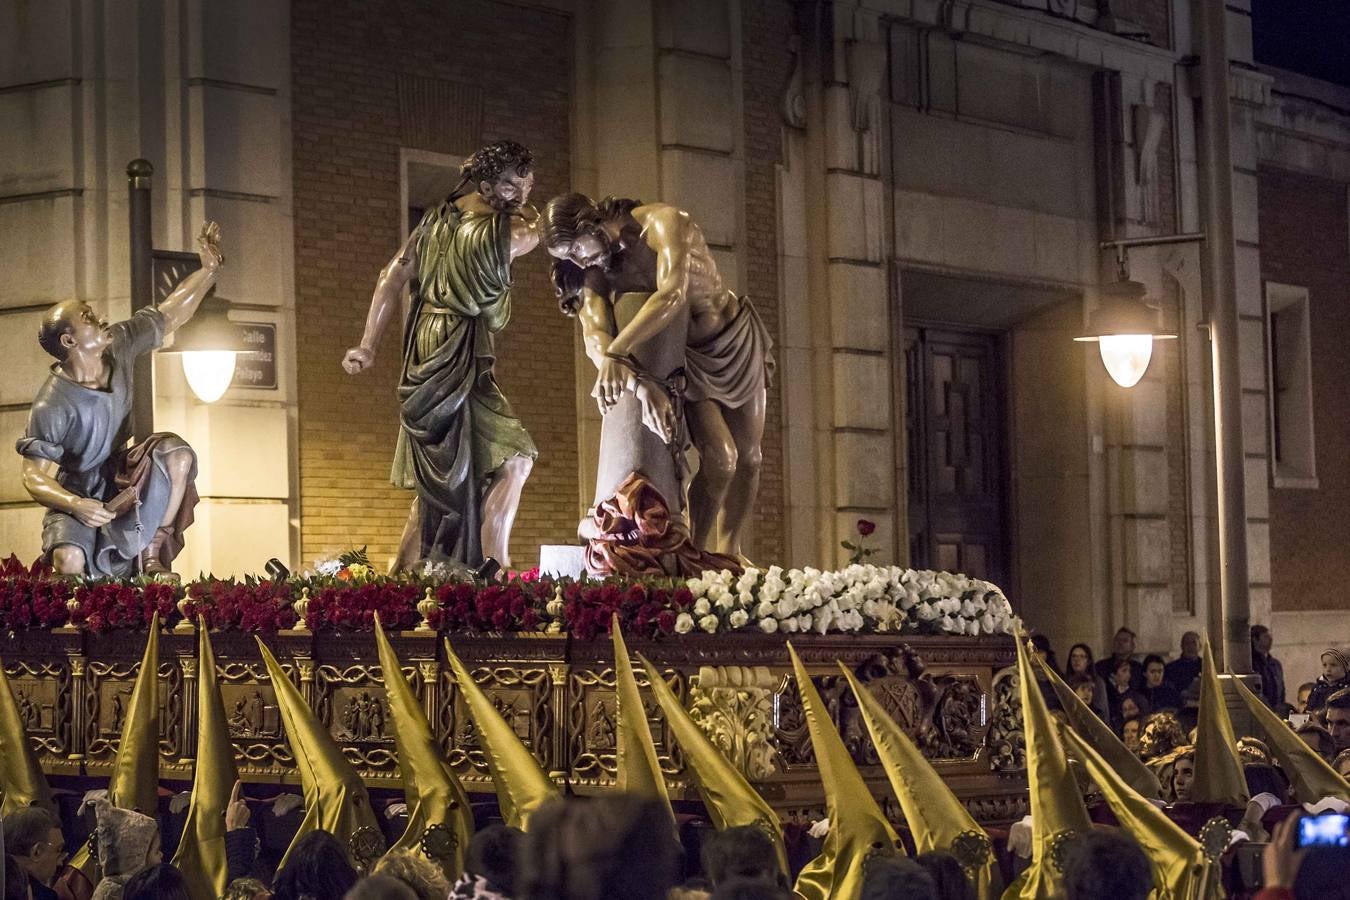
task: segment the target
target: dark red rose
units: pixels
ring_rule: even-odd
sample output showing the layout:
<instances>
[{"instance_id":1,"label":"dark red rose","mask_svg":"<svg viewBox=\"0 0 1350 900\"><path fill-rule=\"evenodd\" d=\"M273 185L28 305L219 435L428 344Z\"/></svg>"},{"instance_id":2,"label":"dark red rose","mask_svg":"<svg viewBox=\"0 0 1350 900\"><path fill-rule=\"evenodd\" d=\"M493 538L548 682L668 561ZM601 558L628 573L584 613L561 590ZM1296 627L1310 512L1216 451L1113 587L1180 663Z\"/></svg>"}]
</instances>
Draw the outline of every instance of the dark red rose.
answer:
<instances>
[{"instance_id":1,"label":"dark red rose","mask_svg":"<svg viewBox=\"0 0 1350 900\"><path fill-rule=\"evenodd\" d=\"M876 526L875 522L865 519L859 519L855 525L860 536L865 537L869 536L874 533Z\"/></svg>"}]
</instances>

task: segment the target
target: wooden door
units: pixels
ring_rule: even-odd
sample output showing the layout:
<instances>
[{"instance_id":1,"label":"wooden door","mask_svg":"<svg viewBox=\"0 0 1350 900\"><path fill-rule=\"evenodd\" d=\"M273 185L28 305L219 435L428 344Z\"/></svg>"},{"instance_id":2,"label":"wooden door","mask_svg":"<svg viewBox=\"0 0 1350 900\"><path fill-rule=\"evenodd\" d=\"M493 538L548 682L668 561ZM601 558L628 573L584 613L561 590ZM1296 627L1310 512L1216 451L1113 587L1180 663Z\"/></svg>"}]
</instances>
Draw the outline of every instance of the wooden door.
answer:
<instances>
[{"instance_id":1,"label":"wooden door","mask_svg":"<svg viewBox=\"0 0 1350 900\"><path fill-rule=\"evenodd\" d=\"M1002 585L1010 583L1007 514L1006 420L998 335L916 327L905 329L905 422L907 441L910 543L911 566L963 573Z\"/></svg>"}]
</instances>

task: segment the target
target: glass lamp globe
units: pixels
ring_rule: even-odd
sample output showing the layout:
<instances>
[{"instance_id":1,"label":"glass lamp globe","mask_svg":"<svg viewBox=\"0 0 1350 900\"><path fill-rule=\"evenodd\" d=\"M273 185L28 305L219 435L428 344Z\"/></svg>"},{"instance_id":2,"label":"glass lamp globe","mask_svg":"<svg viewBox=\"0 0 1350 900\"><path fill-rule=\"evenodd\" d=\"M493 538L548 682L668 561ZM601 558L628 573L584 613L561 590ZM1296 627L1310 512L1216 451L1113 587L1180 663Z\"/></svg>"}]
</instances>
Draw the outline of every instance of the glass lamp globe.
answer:
<instances>
[{"instance_id":1,"label":"glass lamp globe","mask_svg":"<svg viewBox=\"0 0 1350 900\"><path fill-rule=\"evenodd\" d=\"M1102 288L1101 302L1090 315L1086 334L1076 337L1076 341L1098 343L1102 361L1113 382L1124 388L1133 387L1143 378L1151 359L1154 340L1174 339L1177 335L1164 333L1160 309L1145 302L1146 287L1141 283L1123 278L1117 282Z\"/></svg>"},{"instance_id":2,"label":"glass lamp globe","mask_svg":"<svg viewBox=\"0 0 1350 900\"><path fill-rule=\"evenodd\" d=\"M223 301L213 302L213 295L209 294L194 316L174 333L172 346L161 352L181 355L182 368L189 386L196 397L204 403L212 403L219 399L231 385L238 354L251 351L243 342L240 328L228 319L228 304Z\"/></svg>"},{"instance_id":3,"label":"glass lamp globe","mask_svg":"<svg viewBox=\"0 0 1350 900\"><path fill-rule=\"evenodd\" d=\"M202 402L211 403L219 399L229 387L233 378L236 361L236 352L232 350L206 350L182 352L182 366L187 381L192 391Z\"/></svg>"}]
</instances>

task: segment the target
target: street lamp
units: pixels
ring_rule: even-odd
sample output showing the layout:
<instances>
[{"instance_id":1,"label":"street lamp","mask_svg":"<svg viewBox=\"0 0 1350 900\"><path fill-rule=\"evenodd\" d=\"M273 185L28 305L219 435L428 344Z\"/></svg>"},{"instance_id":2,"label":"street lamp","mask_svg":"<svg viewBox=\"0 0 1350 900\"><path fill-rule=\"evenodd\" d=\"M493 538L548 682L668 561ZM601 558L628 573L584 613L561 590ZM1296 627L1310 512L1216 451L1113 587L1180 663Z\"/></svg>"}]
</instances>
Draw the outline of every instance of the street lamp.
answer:
<instances>
[{"instance_id":1,"label":"street lamp","mask_svg":"<svg viewBox=\"0 0 1350 900\"><path fill-rule=\"evenodd\" d=\"M211 403L219 399L231 384L238 354L250 351L244 343L239 329L228 317L227 304L222 301L213 302L214 289L203 300L202 305L191 319L175 332L172 347L161 349L161 353L180 354L183 371L191 390L202 402Z\"/></svg>"},{"instance_id":2,"label":"street lamp","mask_svg":"<svg viewBox=\"0 0 1350 900\"><path fill-rule=\"evenodd\" d=\"M1128 388L1138 383L1145 373L1151 359L1154 341L1175 339L1178 335L1165 333L1160 309L1146 302L1147 288L1141 283L1129 279L1125 255L1123 251L1118 256L1118 281L1101 289L1101 301L1089 316L1086 334L1073 338L1078 342L1097 342L1102 361L1112 379L1121 387Z\"/></svg>"}]
</instances>

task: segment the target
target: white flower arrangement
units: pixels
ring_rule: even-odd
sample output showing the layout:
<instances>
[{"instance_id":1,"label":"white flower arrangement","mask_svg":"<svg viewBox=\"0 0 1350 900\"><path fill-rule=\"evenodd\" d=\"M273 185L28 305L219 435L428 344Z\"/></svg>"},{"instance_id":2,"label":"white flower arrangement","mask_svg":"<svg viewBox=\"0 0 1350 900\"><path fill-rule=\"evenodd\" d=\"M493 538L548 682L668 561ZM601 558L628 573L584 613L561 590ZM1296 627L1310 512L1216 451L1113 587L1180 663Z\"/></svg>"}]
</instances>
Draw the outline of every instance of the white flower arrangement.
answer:
<instances>
[{"instance_id":1,"label":"white flower arrangement","mask_svg":"<svg viewBox=\"0 0 1350 900\"><path fill-rule=\"evenodd\" d=\"M809 568L785 570L775 565L766 570L750 568L737 577L728 571L706 572L685 582L695 599L692 616L681 614L675 630L684 634L697 628L708 633L752 627L766 633L888 632L969 635L1011 634L1014 630L1014 617L1008 599L998 587L986 581L959 574L856 563L836 572Z\"/></svg>"}]
</instances>

